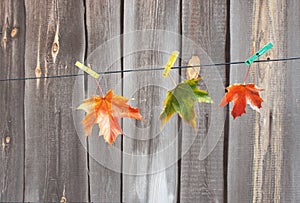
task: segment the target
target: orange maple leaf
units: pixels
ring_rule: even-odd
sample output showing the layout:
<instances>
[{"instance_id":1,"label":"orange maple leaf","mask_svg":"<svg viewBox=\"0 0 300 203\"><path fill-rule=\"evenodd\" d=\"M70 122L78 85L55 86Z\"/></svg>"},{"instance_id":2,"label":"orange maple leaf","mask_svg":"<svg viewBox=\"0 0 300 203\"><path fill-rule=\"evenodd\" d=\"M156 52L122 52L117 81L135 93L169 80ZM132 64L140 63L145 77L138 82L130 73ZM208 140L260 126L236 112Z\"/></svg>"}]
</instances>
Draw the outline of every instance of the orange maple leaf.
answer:
<instances>
[{"instance_id":1,"label":"orange maple leaf","mask_svg":"<svg viewBox=\"0 0 300 203\"><path fill-rule=\"evenodd\" d=\"M84 131L86 135L90 135L92 133L92 129L94 124L98 123L100 130L99 135L103 135L106 142L112 144L116 139L118 135L123 133L118 121L118 119L125 117L135 118L141 121L142 117L139 112L139 108L134 108L127 104L128 99L124 97L119 95L115 95L110 89L104 97L98 96L92 96L84 101L78 108L84 110L87 114L82 122L84 126Z\"/></svg>"},{"instance_id":2,"label":"orange maple leaf","mask_svg":"<svg viewBox=\"0 0 300 203\"><path fill-rule=\"evenodd\" d=\"M234 102L233 108L231 112L231 113L235 120L235 118L242 115L244 113L246 113L246 104L249 104L252 108L253 109L258 111L261 107L261 103L263 102L263 100L258 93L264 89L256 87L255 85L251 83L252 84L233 84L226 88L228 91L223 98L220 104L218 105L222 106L226 106L230 101Z\"/></svg>"}]
</instances>

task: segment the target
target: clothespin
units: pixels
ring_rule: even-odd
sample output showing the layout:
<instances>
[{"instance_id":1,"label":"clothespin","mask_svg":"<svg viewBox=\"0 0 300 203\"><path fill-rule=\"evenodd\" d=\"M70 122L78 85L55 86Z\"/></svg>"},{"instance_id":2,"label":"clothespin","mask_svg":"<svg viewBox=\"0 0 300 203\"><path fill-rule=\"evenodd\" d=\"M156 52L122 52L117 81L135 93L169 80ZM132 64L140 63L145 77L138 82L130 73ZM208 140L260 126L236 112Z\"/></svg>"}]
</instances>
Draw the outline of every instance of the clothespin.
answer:
<instances>
[{"instance_id":1,"label":"clothespin","mask_svg":"<svg viewBox=\"0 0 300 203\"><path fill-rule=\"evenodd\" d=\"M177 51L173 51L167 63L164 67L164 70L162 74L163 77L167 77L168 76L170 71L174 64L179 54L179 52Z\"/></svg>"},{"instance_id":2,"label":"clothespin","mask_svg":"<svg viewBox=\"0 0 300 203\"><path fill-rule=\"evenodd\" d=\"M270 42L263 47L257 52L244 62L249 66L250 65L261 56L271 49L273 46L274 45Z\"/></svg>"},{"instance_id":3,"label":"clothespin","mask_svg":"<svg viewBox=\"0 0 300 203\"><path fill-rule=\"evenodd\" d=\"M97 79L101 76L96 72L94 71L90 68L86 66L78 61L75 63L75 67L76 66L93 77Z\"/></svg>"}]
</instances>

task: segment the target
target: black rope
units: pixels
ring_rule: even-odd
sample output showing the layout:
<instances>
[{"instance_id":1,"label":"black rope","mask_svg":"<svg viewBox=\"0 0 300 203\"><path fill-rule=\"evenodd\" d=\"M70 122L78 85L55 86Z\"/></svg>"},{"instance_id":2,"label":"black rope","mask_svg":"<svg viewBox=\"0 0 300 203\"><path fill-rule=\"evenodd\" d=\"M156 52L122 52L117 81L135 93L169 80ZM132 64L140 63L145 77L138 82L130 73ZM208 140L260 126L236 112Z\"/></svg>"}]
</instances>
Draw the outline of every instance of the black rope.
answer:
<instances>
[{"instance_id":1,"label":"black rope","mask_svg":"<svg viewBox=\"0 0 300 203\"><path fill-rule=\"evenodd\" d=\"M14 78L0 79L0 82L8 81L12 81L27 80L36 80L41 79L56 78L60 78L73 77L82 76L85 74L81 73L83 74L69 74L65 75L49 76L33 77L18 78Z\"/></svg>"},{"instance_id":2,"label":"black rope","mask_svg":"<svg viewBox=\"0 0 300 203\"><path fill-rule=\"evenodd\" d=\"M42 79L59 78L74 77L81 76L85 75L82 73L78 73L80 74L70 74L64 75L48 76L34 77L14 78L0 78L0 82L11 81L16 81L33 80ZM222 63L208 64L204 64L189 66L175 66L171 68L174 69L184 69L194 67L200 67L198 66L204 67L217 66L234 65L245 64L245 62L244 61L240 61L238 62L228 62ZM98 72L98 74L103 75L121 73L135 72L154 71L165 70L163 69L165 68L161 67L160 68L142 69L136 69L118 70L112 71ZM285 61L296 60L300 60L300 57L288 57L290 58L286 58L270 59L254 61L254 63L261 63L272 62Z\"/></svg>"}]
</instances>

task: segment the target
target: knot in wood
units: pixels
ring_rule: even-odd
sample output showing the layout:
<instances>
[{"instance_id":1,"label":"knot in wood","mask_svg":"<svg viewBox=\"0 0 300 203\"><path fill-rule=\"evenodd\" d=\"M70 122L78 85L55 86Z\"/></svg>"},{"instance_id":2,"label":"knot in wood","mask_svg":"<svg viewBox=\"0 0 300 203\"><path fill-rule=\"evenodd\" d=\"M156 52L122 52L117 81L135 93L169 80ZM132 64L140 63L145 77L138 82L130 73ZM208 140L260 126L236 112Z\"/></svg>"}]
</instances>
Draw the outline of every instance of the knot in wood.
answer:
<instances>
[{"instance_id":1,"label":"knot in wood","mask_svg":"<svg viewBox=\"0 0 300 203\"><path fill-rule=\"evenodd\" d=\"M16 27L12 29L11 34L11 38L13 38L17 35L18 31L18 27L17 29Z\"/></svg>"},{"instance_id":2,"label":"knot in wood","mask_svg":"<svg viewBox=\"0 0 300 203\"><path fill-rule=\"evenodd\" d=\"M35 70L35 74L38 76L42 75L41 74L41 69L40 68L36 68Z\"/></svg>"},{"instance_id":3,"label":"knot in wood","mask_svg":"<svg viewBox=\"0 0 300 203\"><path fill-rule=\"evenodd\" d=\"M11 140L12 139L8 136L5 138L6 144L9 144Z\"/></svg>"},{"instance_id":4,"label":"knot in wood","mask_svg":"<svg viewBox=\"0 0 300 203\"><path fill-rule=\"evenodd\" d=\"M67 201L66 197L63 196L60 201L62 203L67 203Z\"/></svg>"},{"instance_id":5,"label":"knot in wood","mask_svg":"<svg viewBox=\"0 0 300 203\"><path fill-rule=\"evenodd\" d=\"M5 35L3 38L3 43L6 43L7 41L7 37Z\"/></svg>"},{"instance_id":6,"label":"knot in wood","mask_svg":"<svg viewBox=\"0 0 300 203\"><path fill-rule=\"evenodd\" d=\"M58 52L59 46L56 42L54 42L52 48L52 52L54 53Z\"/></svg>"}]
</instances>

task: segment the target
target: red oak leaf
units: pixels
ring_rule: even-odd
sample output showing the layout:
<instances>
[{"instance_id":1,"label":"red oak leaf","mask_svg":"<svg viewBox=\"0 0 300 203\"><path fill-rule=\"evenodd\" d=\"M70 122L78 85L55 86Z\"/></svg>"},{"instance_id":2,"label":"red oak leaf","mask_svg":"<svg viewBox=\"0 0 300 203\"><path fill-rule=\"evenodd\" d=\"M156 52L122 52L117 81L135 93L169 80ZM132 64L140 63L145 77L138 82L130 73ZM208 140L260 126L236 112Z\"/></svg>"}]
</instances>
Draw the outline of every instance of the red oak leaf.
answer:
<instances>
[{"instance_id":1,"label":"red oak leaf","mask_svg":"<svg viewBox=\"0 0 300 203\"><path fill-rule=\"evenodd\" d=\"M99 135L103 135L106 142L112 144L116 139L119 134L122 134L122 130L119 124L118 119L125 117L135 118L141 121L142 117L139 112L139 108L134 108L127 104L128 100L127 98L114 94L112 90L109 90L105 96L105 97L98 96L93 96L85 100L78 108L83 110L87 112L87 114L82 122L84 126L84 131L86 135L90 135L92 133L92 129L94 124L98 123L100 130Z\"/></svg>"},{"instance_id":2,"label":"red oak leaf","mask_svg":"<svg viewBox=\"0 0 300 203\"><path fill-rule=\"evenodd\" d=\"M258 111L261 107L261 103L263 102L263 100L258 93L264 89L256 87L254 84L233 84L226 88L228 92L226 93L221 102L219 105L221 106L225 106L226 105L230 102L234 102L233 108L231 112L231 113L235 120L235 118L242 115L244 113L246 113L246 104L249 104L252 108L253 109Z\"/></svg>"}]
</instances>

